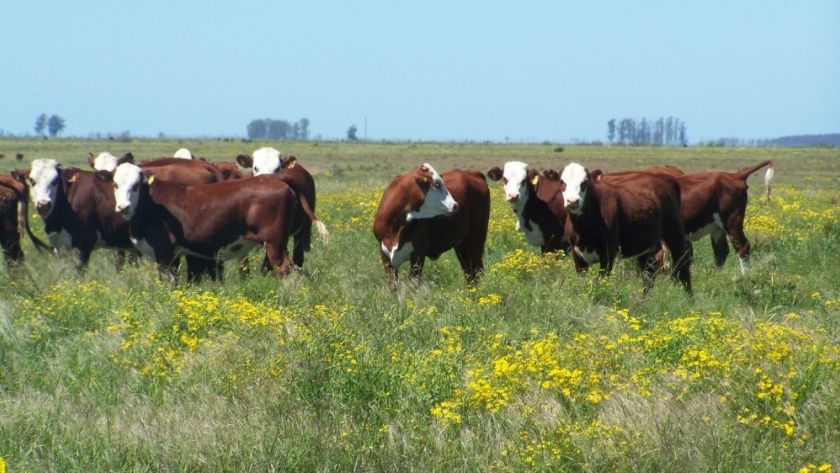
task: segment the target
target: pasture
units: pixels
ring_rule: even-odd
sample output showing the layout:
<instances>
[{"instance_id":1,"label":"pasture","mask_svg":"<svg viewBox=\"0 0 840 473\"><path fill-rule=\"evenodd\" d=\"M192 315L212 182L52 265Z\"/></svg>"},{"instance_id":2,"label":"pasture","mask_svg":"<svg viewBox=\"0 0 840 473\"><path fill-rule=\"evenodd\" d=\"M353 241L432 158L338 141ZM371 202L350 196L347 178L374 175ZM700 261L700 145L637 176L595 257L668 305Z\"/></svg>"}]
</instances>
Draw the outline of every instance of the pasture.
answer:
<instances>
[{"instance_id":1,"label":"pasture","mask_svg":"<svg viewBox=\"0 0 840 473\"><path fill-rule=\"evenodd\" d=\"M105 140L0 138L2 174L42 157L85 168L87 152L132 153L139 159L167 156L183 146L211 161L228 161L267 145L293 156L314 175L319 193L316 212L332 234L327 246L315 235L303 269L282 280L258 274L262 253L253 253L251 275L243 280L228 263L225 282L174 286L158 282L156 269L147 262L115 272L113 251L96 251L85 274L76 274L72 259L37 253L28 240L21 270L0 272L0 471L258 471L840 471L840 149L614 147L501 144L429 143L261 142L202 140ZM427 162L441 172L455 168L487 170L512 159L559 170L571 160L606 172L670 164L687 171L734 171L772 158L776 169L771 202L763 202L763 170L751 176L746 232L753 245L750 270L742 277L733 253L722 269L715 269L709 240L696 243L692 298L663 276L645 297L633 261L621 261L610 278L576 274L571 258L544 257L514 229L515 221L498 183L489 182L493 197L483 279L468 287L452 252L426 264L421 281L389 288L370 226L383 189L392 177ZM42 222L30 211L34 232L43 238ZM24 152L22 164L8 157Z\"/></svg>"}]
</instances>

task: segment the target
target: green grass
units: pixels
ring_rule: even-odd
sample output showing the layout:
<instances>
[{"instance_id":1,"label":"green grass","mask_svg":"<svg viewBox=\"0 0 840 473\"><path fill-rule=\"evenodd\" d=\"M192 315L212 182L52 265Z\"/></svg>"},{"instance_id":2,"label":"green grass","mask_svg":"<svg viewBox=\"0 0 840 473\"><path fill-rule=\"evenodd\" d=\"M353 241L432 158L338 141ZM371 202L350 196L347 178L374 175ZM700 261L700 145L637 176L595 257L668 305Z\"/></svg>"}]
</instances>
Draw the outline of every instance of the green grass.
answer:
<instances>
[{"instance_id":1,"label":"green grass","mask_svg":"<svg viewBox=\"0 0 840 473\"><path fill-rule=\"evenodd\" d=\"M251 278L239 279L233 264L227 265L226 283L174 287L160 283L148 262L116 274L112 252L96 251L87 272L77 275L71 262L36 252L27 242L25 266L18 272L0 269L0 456L9 471L840 471L840 246L840 151L833 149L587 147L501 144L292 142L271 144L312 170L318 185L318 213L332 233L329 247L316 238L303 270L282 280L258 275L256 255ZM389 288L370 225L381 191L392 176L428 161L440 171L456 167L484 170L512 159L558 169L571 160L609 171L672 163L688 171L738 169L773 158L777 174L772 203L762 203L762 172L753 177L746 231L754 246L751 269L741 277L734 256L716 271L709 243L697 242L693 298L662 277L646 297L632 262L621 262L612 277L578 276L570 259L544 258L519 235L498 183L494 183L485 277L474 287L467 286L452 253L427 264L421 282ZM194 140L138 140L127 143L76 139L32 140L2 138L3 173L43 156L82 166L88 152L133 153L139 159L167 155L182 147L213 160L227 160L267 144ZM26 154L22 164L9 162L16 151ZM42 235L42 222L34 218L35 231Z\"/></svg>"}]
</instances>

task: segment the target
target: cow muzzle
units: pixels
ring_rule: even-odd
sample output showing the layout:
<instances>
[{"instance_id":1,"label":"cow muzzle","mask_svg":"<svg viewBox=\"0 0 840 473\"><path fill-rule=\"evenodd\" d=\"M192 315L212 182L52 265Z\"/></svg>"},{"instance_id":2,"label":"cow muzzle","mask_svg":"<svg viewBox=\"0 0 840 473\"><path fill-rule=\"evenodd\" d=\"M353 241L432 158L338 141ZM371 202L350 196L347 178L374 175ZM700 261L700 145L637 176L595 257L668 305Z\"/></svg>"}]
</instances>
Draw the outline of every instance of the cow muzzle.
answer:
<instances>
[{"instance_id":1,"label":"cow muzzle","mask_svg":"<svg viewBox=\"0 0 840 473\"><path fill-rule=\"evenodd\" d=\"M565 204L566 209L576 213L580 211L581 207L581 203L579 198L575 197L576 198L570 198L566 199Z\"/></svg>"},{"instance_id":2,"label":"cow muzzle","mask_svg":"<svg viewBox=\"0 0 840 473\"><path fill-rule=\"evenodd\" d=\"M518 194L508 194L506 200L511 203L518 203L520 198L520 195Z\"/></svg>"},{"instance_id":3,"label":"cow muzzle","mask_svg":"<svg viewBox=\"0 0 840 473\"><path fill-rule=\"evenodd\" d=\"M43 217L49 215L52 209L52 202L40 200L36 204L36 209L37 213Z\"/></svg>"},{"instance_id":4,"label":"cow muzzle","mask_svg":"<svg viewBox=\"0 0 840 473\"><path fill-rule=\"evenodd\" d=\"M130 206L131 205L119 204L115 206L115 211L126 219L129 219L133 213Z\"/></svg>"}]
</instances>

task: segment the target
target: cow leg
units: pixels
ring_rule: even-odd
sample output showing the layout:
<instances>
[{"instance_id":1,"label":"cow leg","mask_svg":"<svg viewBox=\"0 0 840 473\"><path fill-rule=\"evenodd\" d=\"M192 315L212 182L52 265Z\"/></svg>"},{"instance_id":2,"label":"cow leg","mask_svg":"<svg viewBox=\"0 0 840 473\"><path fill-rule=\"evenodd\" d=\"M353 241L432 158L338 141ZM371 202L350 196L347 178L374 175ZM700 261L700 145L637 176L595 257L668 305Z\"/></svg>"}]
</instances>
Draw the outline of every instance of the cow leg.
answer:
<instances>
[{"instance_id":1,"label":"cow leg","mask_svg":"<svg viewBox=\"0 0 840 473\"><path fill-rule=\"evenodd\" d=\"M301 268L304 262L305 244L303 237L303 229L293 237L293 251L292 260L295 266Z\"/></svg>"},{"instance_id":2,"label":"cow leg","mask_svg":"<svg viewBox=\"0 0 840 473\"><path fill-rule=\"evenodd\" d=\"M415 252L410 256L409 261L410 266L408 278L412 281L417 282L422 274L423 267L425 262L425 254Z\"/></svg>"},{"instance_id":3,"label":"cow leg","mask_svg":"<svg viewBox=\"0 0 840 473\"><path fill-rule=\"evenodd\" d=\"M733 246L739 259L740 269L742 275L745 273L749 263L751 245L743 230L743 224L744 220L743 213L737 213L730 216L728 220L728 232Z\"/></svg>"},{"instance_id":4,"label":"cow leg","mask_svg":"<svg viewBox=\"0 0 840 473\"><path fill-rule=\"evenodd\" d=\"M652 287L659 267L657 260L657 251L662 248L660 244L648 251L648 252L637 257L637 267L642 276L644 287L644 292L646 295Z\"/></svg>"},{"instance_id":5,"label":"cow leg","mask_svg":"<svg viewBox=\"0 0 840 473\"><path fill-rule=\"evenodd\" d=\"M672 264L672 273L671 278L674 279L675 273L688 294L692 294L690 267L693 259L692 255L693 247L690 241L686 239L679 233L675 234L668 232L669 238L665 241L671 252Z\"/></svg>"},{"instance_id":6,"label":"cow leg","mask_svg":"<svg viewBox=\"0 0 840 473\"><path fill-rule=\"evenodd\" d=\"M381 260L383 265L383 267L389 280L390 285L393 287L398 280L397 268L392 265L390 259L385 253L380 251Z\"/></svg>"},{"instance_id":7,"label":"cow leg","mask_svg":"<svg viewBox=\"0 0 840 473\"><path fill-rule=\"evenodd\" d=\"M17 221L16 212L13 219L5 218L2 227L2 234L0 234L0 243L6 263L11 268L18 266L23 261L24 257L20 242L20 235L15 222Z\"/></svg>"},{"instance_id":8,"label":"cow leg","mask_svg":"<svg viewBox=\"0 0 840 473\"><path fill-rule=\"evenodd\" d=\"M469 284L475 283L483 273L483 246L480 248L471 247L470 243L466 242L455 248L455 252L464 273Z\"/></svg>"},{"instance_id":9,"label":"cow leg","mask_svg":"<svg viewBox=\"0 0 840 473\"><path fill-rule=\"evenodd\" d=\"M206 259L194 256L187 256L185 257L187 264L187 284L196 284L200 282L204 273L207 272L209 273L213 271L211 268L212 266L211 261Z\"/></svg>"},{"instance_id":10,"label":"cow leg","mask_svg":"<svg viewBox=\"0 0 840 473\"><path fill-rule=\"evenodd\" d=\"M291 272L292 266L292 262L289 256L287 248L287 241L282 244L276 244L268 243L265 245L266 257L277 276L282 277L287 275Z\"/></svg>"},{"instance_id":11,"label":"cow leg","mask_svg":"<svg viewBox=\"0 0 840 473\"><path fill-rule=\"evenodd\" d=\"M710 236L712 246L715 258L715 264L718 268L724 265L729 253L729 243L724 232L721 230L713 232Z\"/></svg>"}]
</instances>

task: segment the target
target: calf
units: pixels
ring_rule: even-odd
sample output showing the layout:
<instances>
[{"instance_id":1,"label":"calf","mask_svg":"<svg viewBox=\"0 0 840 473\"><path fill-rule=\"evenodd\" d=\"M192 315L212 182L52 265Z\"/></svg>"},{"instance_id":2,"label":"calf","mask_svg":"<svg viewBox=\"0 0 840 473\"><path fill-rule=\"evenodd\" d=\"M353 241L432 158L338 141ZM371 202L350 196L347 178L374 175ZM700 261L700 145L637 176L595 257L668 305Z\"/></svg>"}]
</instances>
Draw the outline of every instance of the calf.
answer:
<instances>
[{"instance_id":1,"label":"calf","mask_svg":"<svg viewBox=\"0 0 840 473\"><path fill-rule=\"evenodd\" d=\"M181 255L192 255L210 260L238 258L245 255L256 246L262 244L272 267L279 277L288 274L291 268L287 245L297 203L295 194L287 185L270 177L231 181L199 186L185 186L154 178L156 172L125 163L119 166L113 176L116 212L128 221L132 240L144 255L157 263L161 274L175 275L173 262Z\"/></svg>"},{"instance_id":2,"label":"calf","mask_svg":"<svg viewBox=\"0 0 840 473\"><path fill-rule=\"evenodd\" d=\"M484 174L478 171L453 170L440 175L427 163L418 168L393 179L384 192L374 219L373 232L380 245L380 254L384 268L392 283L396 281L398 267L406 261L410 263L409 277L416 279L421 275L426 256L434 261L443 253L453 248L468 282L475 282L483 272L483 258L490 213L490 193Z\"/></svg>"},{"instance_id":3,"label":"calf","mask_svg":"<svg viewBox=\"0 0 840 473\"><path fill-rule=\"evenodd\" d=\"M611 183L599 178L602 174L599 170L591 174L582 166L573 162L564 168L560 177L561 187L566 209L569 213L566 225L566 232L573 250L573 257L578 273L597 262L603 274L611 272L615 259L620 252L623 257L636 258L638 267L642 274L646 292L651 287L657 266L654 259L656 252L663 241L671 251L673 268L687 292L691 294L690 257L687 250L685 233L680 213L680 186L673 177L646 173L638 173L626 176L621 182Z\"/></svg>"},{"instance_id":4,"label":"calf","mask_svg":"<svg viewBox=\"0 0 840 473\"><path fill-rule=\"evenodd\" d=\"M534 169L529 170L527 164L520 162L506 162L503 171L497 166L488 171L488 177L494 181L503 180L506 199L517 218L516 230L524 233L526 240L532 245L540 247L542 254L558 251L569 252L568 239L565 235L565 226L567 215L559 182L541 178L538 171Z\"/></svg>"},{"instance_id":5,"label":"calf","mask_svg":"<svg viewBox=\"0 0 840 473\"><path fill-rule=\"evenodd\" d=\"M323 241L328 244L329 234L326 227L315 214L316 198L316 192L314 178L303 166L299 164L294 156L283 158L280 152L271 147L264 147L254 152L253 158L247 155L238 155L236 160L243 168L252 168L254 176L270 174L291 187L298 197L299 207L298 216L299 222L294 226L301 229L294 234L293 253L292 259L296 266L302 267L304 262L304 253L311 250L311 228L314 223Z\"/></svg>"},{"instance_id":6,"label":"calf","mask_svg":"<svg viewBox=\"0 0 840 473\"><path fill-rule=\"evenodd\" d=\"M77 269L81 270L87 265L92 251L99 248L108 248L135 252L134 247L129 238L128 227L119 215L114 211L113 188L111 184L95 179L93 172L80 170L74 167L63 169L56 160L48 159L35 159L29 169L20 169L12 171L12 177L29 186L29 195L38 213L44 221L45 231L52 246L59 252L70 251L75 252L77 257Z\"/></svg>"},{"instance_id":7,"label":"calf","mask_svg":"<svg viewBox=\"0 0 840 473\"><path fill-rule=\"evenodd\" d=\"M765 177L765 196L769 199L770 186L773 175L773 163L769 160L733 173L725 172L706 172L686 174L677 177L681 190L681 213L687 237L692 241L697 241L709 234L715 257L715 264L719 267L723 266L729 254L728 236L738 256L740 270L743 275L749 263L751 245L744 232L743 227L748 199L748 186L746 182L749 176L763 167L768 167ZM621 180L622 176L633 175L634 171L603 175L606 180ZM660 168L652 168L643 171L659 174L675 175Z\"/></svg>"}]
</instances>

